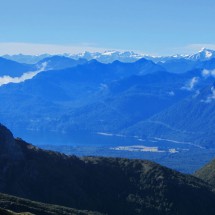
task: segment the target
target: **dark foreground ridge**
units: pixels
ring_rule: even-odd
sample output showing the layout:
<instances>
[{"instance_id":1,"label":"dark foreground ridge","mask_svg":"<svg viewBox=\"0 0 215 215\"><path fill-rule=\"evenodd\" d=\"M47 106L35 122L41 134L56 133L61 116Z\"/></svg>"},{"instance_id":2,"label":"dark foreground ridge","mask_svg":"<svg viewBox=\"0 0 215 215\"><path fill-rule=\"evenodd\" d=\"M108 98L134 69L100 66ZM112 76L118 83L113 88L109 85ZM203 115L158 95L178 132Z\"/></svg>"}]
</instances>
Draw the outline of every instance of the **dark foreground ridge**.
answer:
<instances>
[{"instance_id":1,"label":"dark foreground ridge","mask_svg":"<svg viewBox=\"0 0 215 215\"><path fill-rule=\"evenodd\" d=\"M210 215L215 215L215 194L212 190L212 187L202 180L190 175L186 175L172 170L149 161L141 160L133 160L117 158L92 157L80 158L73 156L68 156L55 152L42 150L19 139L14 139L11 133L8 129L1 125L0 128L0 192L36 201L52 204L60 205L81 210L98 211L105 214L120 214L129 215L136 214L159 215L191 215L189 214L201 215L205 214ZM12 210L20 212L19 205ZM4 200L0 200L0 207ZM32 206L29 205L29 213ZM63 210L58 214L64 214Z\"/></svg>"},{"instance_id":2,"label":"dark foreground ridge","mask_svg":"<svg viewBox=\"0 0 215 215\"><path fill-rule=\"evenodd\" d=\"M69 208L55 205L46 204L32 201L4 194L0 194L0 214L3 215L34 215L32 214L39 215L57 215L61 214L65 215L69 215L73 214L78 215L101 215L101 214L97 212L85 211Z\"/></svg>"}]
</instances>

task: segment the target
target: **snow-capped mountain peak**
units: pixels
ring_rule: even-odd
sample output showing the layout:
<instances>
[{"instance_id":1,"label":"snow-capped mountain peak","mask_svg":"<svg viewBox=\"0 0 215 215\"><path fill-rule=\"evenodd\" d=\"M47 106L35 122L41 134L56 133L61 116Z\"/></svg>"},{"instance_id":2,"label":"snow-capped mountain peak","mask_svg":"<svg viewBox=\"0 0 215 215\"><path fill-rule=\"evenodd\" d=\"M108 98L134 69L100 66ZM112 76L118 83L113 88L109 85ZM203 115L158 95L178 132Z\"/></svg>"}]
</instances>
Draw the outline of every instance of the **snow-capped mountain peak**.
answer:
<instances>
[{"instance_id":1,"label":"snow-capped mountain peak","mask_svg":"<svg viewBox=\"0 0 215 215\"><path fill-rule=\"evenodd\" d=\"M205 48L202 48L198 53L188 56L187 58L191 60L202 60L200 61L208 60L214 57L215 57L215 51Z\"/></svg>"},{"instance_id":2,"label":"snow-capped mountain peak","mask_svg":"<svg viewBox=\"0 0 215 215\"><path fill-rule=\"evenodd\" d=\"M84 58L88 60L96 59L97 60L103 63L109 63L113 62L117 60L124 62L133 62L140 59L144 57L146 55L142 54L136 53L132 51L122 51L110 50L106 50L108 51L100 52L86 52L78 54L69 54L65 55L67 56L74 59Z\"/></svg>"},{"instance_id":3,"label":"snow-capped mountain peak","mask_svg":"<svg viewBox=\"0 0 215 215\"><path fill-rule=\"evenodd\" d=\"M75 54L68 53L60 54L57 56L62 56L74 59L75 60L82 58L82 59L91 60L95 59L96 60L103 63L111 63L117 60L123 62L133 62L143 58L150 60L156 63L160 62L164 63L167 61L174 60L178 60L182 59L194 61L204 61L209 60L213 58L215 58L215 51L206 48L202 48L200 51L194 54L190 55L184 55L178 54L170 56L155 56L147 55L142 53L138 53L133 51L108 50L103 52L92 52L86 51L81 53ZM47 57L52 57L53 55L44 54L42 55L37 56L29 55L7 55L1 56L7 59L14 60L18 62L25 63L34 63L39 61Z\"/></svg>"}]
</instances>

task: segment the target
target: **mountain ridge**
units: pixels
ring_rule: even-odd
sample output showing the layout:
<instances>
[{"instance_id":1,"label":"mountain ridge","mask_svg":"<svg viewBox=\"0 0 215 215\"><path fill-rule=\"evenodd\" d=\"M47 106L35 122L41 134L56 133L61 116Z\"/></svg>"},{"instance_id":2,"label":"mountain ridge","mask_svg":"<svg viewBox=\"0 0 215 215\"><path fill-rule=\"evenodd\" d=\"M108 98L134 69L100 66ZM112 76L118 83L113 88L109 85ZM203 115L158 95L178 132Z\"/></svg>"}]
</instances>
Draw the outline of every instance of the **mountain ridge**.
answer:
<instances>
[{"instance_id":1,"label":"mountain ridge","mask_svg":"<svg viewBox=\"0 0 215 215\"><path fill-rule=\"evenodd\" d=\"M210 49L204 48L201 49L201 50L196 53L187 55L177 54L178 55L162 56L156 56L145 54L137 53L133 51L119 51L111 50L113 51L95 52L90 52L86 51L82 53L74 54L67 53L63 54L54 54L56 55L63 56L77 60L80 58L85 58L83 59L90 60L95 59L103 63L111 63L116 60L118 60L124 62L133 62L139 59L144 58L151 60L157 63L158 62L162 62L170 60L181 59L185 59L189 60L194 61L198 60L203 61L211 59L215 57L215 51ZM32 64L36 63L45 58L55 56L50 54L32 55L17 54L15 55L2 55L4 58L22 63Z\"/></svg>"},{"instance_id":2,"label":"mountain ridge","mask_svg":"<svg viewBox=\"0 0 215 215\"><path fill-rule=\"evenodd\" d=\"M203 215L201 214L213 215L215 211L214 203L215 199L215 194L210 185L199 179L190 175L183 174L149 161L143 160L133 160L117 158L91 157L87 157L79 158L75 156L68 156L55 152L40 149L19 139L15 139L15 143L21 148L24 156L24 160L14 160L9 157L3 160L2 155L5 151L0 149L0 192L6 193L42 202L46 202L81 209L110 214L141 214L146 213L149 215L186 215L190 214ZM3 125L0 129L2 134L6 134L8 131ZM2 144L2 135L0 139L0 144ZM14 143L8 142L9 145Z\"/></svg>"}]
</instances>

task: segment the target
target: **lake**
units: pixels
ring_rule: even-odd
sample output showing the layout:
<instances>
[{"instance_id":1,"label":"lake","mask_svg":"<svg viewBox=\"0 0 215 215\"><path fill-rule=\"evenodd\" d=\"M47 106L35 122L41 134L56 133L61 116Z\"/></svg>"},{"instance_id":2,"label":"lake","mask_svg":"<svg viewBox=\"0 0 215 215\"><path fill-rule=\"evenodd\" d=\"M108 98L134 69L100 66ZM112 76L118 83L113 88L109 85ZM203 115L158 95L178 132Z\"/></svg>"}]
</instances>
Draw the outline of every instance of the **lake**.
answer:
<instances>
[{"instance_id":1,"label":"lake","mask_svg":"<svg viewBox=\"0 0 215 215\"><path fill-rule=\"evenodd\" d=\"M192 173L214 158L215 149L206 149L190 142L181 142L176 140L166 139L155 137L148 139L143 139L136 136L124 136L119 134L115 134L100 132L93 133L79 132L69 134L49 132L40 133L31 131L24 131L20 132L15 132L15 136L21 136L26 141L44 149L56 151L69 155L86 156L97 156L118 157L136 159L147 159L185 173Z\"/></svg>"}]
</instances>

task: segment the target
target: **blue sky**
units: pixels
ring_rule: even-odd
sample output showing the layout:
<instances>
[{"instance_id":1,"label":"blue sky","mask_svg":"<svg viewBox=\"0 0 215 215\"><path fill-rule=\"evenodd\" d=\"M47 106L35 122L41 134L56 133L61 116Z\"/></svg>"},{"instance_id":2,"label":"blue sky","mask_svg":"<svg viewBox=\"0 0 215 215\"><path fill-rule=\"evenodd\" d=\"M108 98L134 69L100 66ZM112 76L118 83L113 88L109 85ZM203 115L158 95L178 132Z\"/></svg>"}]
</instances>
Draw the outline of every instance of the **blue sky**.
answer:
<instances>
[{"instance_id":1,"label":"blue sky","mask_svg":"<svg viewBox=\"0 0 215 215\"><path fill-rule=\"evenodd\" d=\"M87 50L92 51L115 50L132 50L155 55L164 55L180 53L191 53L205 47L215 49L215 29L214 25L215 15L214 11L215 5L215 0L131 0L37 0L0 0L0 54L9 53L32 53L36 54L44 52L56 53L65 52L77 52Z\"/></svg>"}]
</instances>

